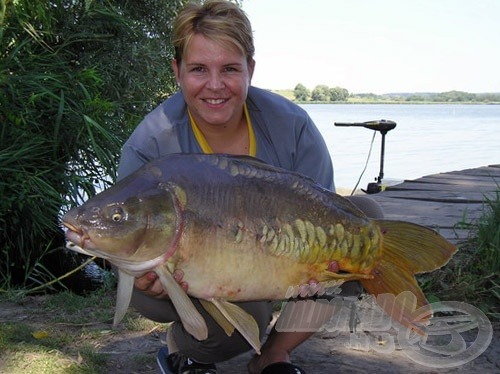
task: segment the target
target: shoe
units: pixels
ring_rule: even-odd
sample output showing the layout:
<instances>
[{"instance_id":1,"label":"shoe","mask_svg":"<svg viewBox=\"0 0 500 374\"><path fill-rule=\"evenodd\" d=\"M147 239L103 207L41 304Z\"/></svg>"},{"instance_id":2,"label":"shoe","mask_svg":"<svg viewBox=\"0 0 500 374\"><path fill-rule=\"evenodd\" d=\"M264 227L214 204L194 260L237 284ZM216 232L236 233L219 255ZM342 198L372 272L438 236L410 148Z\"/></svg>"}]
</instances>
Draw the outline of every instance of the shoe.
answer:
<instances>
[{"instance_id":1,"label":"shoe","mask_svg":"<svg viewBox=\"0 0 500 374\"><path fill-rule=\"evenodd\" d=\"M284 362L276 362L278 363L274 363L267 366L262 370L261 374L306 374L304 370L290 363Z\"/></svg>"},{"instance_id":2,"label":"shoe","mask_svg":"<svg viewBox=\"0 0 500 374\"><path fill-rule=\"evenodd\" d=\"M196 362L189 358L179 353L175 353L169 354L168 348L164 347L159 350L157 357L157 362L162 374L218 374L214 364L203 364Z\"/></svg>"}]
</instances>

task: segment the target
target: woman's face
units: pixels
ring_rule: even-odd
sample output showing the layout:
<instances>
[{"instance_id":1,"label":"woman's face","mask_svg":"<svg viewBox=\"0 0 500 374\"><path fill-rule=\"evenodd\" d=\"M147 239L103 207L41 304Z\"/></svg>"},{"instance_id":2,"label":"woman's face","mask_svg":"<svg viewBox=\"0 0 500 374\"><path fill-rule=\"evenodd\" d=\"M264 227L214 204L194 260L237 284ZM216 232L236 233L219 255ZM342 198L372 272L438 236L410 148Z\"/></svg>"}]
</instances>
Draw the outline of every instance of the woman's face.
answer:
<instances>
[{"instance_id":1,"label":"woman's face","mask_svg":"<svg viewBox=\"0 0 500 374\"><path fill-rule=\"evenodd\" d=\"M199 34L195 34L186 49L180 65L174 59L173 66L177 81L180 85L188 107L196 122L200 126L222 126L240 123L243 112L243 105L246 99L253 72L254 63L248 64L245 56L237 49L228 47L210 40Z\"/></svg>"}]
</instances>

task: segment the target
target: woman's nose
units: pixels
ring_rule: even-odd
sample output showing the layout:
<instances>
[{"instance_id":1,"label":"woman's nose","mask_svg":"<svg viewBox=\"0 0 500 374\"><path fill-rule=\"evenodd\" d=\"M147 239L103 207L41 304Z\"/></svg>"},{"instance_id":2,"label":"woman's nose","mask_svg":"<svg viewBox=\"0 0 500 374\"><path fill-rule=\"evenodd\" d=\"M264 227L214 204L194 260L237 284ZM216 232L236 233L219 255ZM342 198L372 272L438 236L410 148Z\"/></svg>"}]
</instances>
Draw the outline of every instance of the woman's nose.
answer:
<instances>
[{"instance_id":1,"label":"woman's nose","mask_svg":"<svg viewBox=\"0 0 500 374\"><path fill-rule=\"evenodd\" d=\"M224 83L222 75L218 72L212 72L209 76L209 78L207 84L208 88L213 89L220 89L224 87Z\"/></svg>"}]
</instances>

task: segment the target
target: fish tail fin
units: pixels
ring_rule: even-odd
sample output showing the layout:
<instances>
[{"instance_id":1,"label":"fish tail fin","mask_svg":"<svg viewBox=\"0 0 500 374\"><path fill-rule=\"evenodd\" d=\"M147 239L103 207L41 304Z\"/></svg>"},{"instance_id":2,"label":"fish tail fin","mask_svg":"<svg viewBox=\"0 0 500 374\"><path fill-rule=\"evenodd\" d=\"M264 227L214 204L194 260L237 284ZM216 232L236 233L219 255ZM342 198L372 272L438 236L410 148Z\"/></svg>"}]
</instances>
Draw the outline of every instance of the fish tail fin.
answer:
<instances>
[{"instance_id":1,"label":"fish tail fin","mask_svg":"<svg viewBox=\"0 0 500 374\"><path fill-rule=\"evenodd\" d=\"M373 279L361 280L363 287L371 294L376 296L377 302L387 314L405 326L423 335L422 329L416 323L425 324L429 317L427 313L425 317L415 316L415 310L427 305L428 303L414 276L416 274L433 271L445 265L456 251L456 247L436 232L426 227L407 222L384 220L373 220L379 226L382 237L382 254L371 271Z\"/></svg>"}]
</instances>

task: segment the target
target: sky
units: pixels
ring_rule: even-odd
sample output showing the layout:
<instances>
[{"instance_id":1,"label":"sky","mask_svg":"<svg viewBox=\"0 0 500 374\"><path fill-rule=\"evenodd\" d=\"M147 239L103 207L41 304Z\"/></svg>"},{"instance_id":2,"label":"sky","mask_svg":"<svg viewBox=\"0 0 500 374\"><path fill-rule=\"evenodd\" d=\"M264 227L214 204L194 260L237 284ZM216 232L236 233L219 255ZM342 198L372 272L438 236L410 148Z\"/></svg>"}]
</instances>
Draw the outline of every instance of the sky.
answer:
<instances>
[{"instance_id":1,"label":"sky","mask_svg":"<svg viewBox=\"0 0 500 374\"><path fill-rule=\"evenodd\" d=\"M252 81L253 86L270 89L293 89L299 82L311 90L318 84L345 88L351 93L440 92L456 90L474 93L491 92L500 92L500 0L243 0L242 5L250 20L254 31L256 69Z\"/></svg>"}]
</instances>

